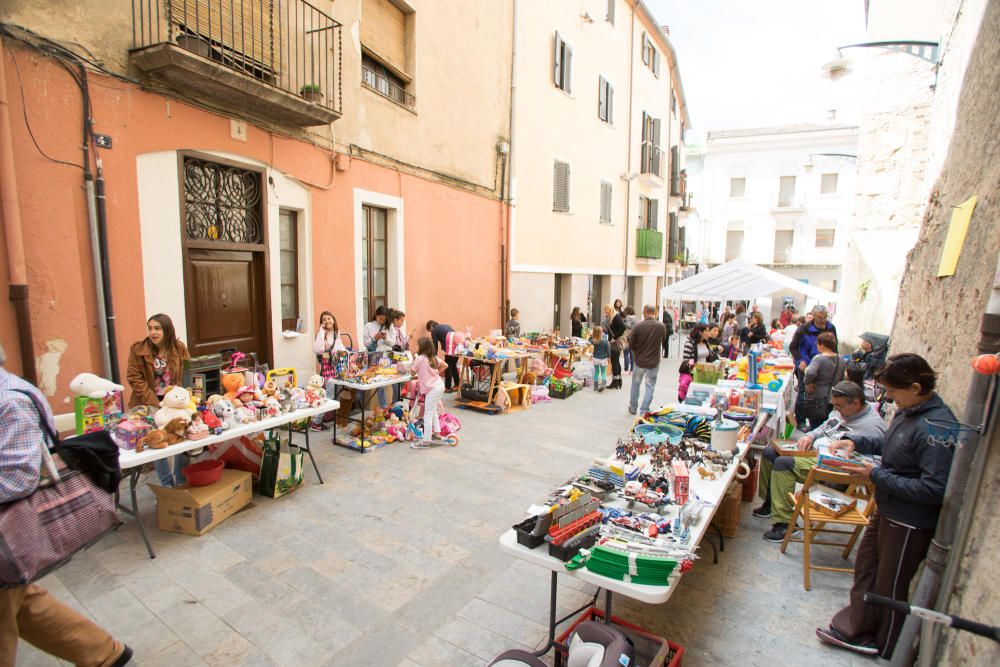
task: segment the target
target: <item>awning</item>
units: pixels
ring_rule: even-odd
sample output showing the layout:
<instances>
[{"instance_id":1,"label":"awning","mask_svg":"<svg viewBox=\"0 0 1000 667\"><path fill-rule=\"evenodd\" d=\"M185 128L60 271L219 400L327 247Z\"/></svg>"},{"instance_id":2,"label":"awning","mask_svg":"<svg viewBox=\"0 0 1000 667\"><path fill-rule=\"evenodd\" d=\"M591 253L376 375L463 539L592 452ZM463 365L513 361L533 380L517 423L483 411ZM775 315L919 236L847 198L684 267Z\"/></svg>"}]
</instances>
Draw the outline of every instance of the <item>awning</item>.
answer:
<instances>
[{"instance_id":1,"label":"awning","mask_svg":"<svg viewBox=\"0 0 1000 667\"><path fill-rule=\"evenodd\" d=\"M661 291L661 299L722 301L727 300L751 300L782 291L794 291L825 305L837 301L838 295L822 288L804 283L775 271L739 260L734 260L664 287Z\"/></svg>"}]
</instances>

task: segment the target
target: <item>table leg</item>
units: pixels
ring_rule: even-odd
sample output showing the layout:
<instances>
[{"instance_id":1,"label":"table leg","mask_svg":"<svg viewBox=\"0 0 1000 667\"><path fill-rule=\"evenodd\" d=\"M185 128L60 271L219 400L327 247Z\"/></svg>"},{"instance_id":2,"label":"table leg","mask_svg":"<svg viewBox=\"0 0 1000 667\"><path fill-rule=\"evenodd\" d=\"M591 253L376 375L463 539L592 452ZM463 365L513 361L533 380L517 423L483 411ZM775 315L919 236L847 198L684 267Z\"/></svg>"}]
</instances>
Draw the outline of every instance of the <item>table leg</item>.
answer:
<instances>
[{"instance_id":1,"label":"table leg","mask_svg":"<svg viewBox=\"0 0 1000 667\"><path fill-rule=\"evenodd\" d=\"M533 655L540 657L549 651L555 644L556 620L557 600L558 578L558 573L552 570L550 580L550 599L549 622L549 629L548 640L545 646L540 650L533 652Z\"/></svg>"},{"instance_id":2,"label":"table leg","mask_svg":"<svg viewBox=\"0 0 1000 667\"><path fill-rule=\"evenodd\" d=\"M312 452L311 453L310 438L310 428L308 424L304 432L305 438L305 447L300 447L300 449L304 449L309 456L320 483L324 485L324 482ZM292 424L290 421L288 424L289 444L291 444L293 431Z\"/></svg>"},{"instance_id":3,"label":"table leg","mask_svg":"<svg viewBox=\"0 0 1000 667\"><path fill-rule=\"evenodd\" d=\"M155 558L155 553L150 543L138 509L136 488L141 471L141 466L133 467L129 472L129 483L131 502L131 507L127 507L121 504L119 494L117 488L115 493L116 501L116 507L121 511L131 516L135 519L149 555L151 559Z\"/></svg>"},{"instance_id":4,"label":"table leg","mask_svg":"<svg viewBox=\"0 0 1000 667\"><path fill-rule=\"evenodd\" d=\"M612 609L612 591L609 589L605 589L605 607L604 622L607 626L611 621Z\"/></svg>"},{"instance_id":5,"label":"table leg","mask_svg":"<svg viewBox=\"0 0 1000 667\"><path fill-rule=\"evenodd\" d=\"M718 526L712 526L719 538L719 551L724 553L724 548L725 544L724 540L724 536L721 530Z\"/></svg>"}]
</instances>

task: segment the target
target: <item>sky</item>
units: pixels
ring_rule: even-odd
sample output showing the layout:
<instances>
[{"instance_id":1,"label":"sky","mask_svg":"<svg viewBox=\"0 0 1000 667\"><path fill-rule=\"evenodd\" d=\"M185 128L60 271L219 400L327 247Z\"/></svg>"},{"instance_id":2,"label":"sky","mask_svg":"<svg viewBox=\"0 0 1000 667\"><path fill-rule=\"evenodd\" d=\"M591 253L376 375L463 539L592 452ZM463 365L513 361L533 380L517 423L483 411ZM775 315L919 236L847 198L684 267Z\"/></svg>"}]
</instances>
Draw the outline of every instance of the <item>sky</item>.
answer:
<instances>
[{"instance_id":1,"label":"sky","mask_svg":"<svg viewBox=\"0 0 1000 667\"><path fill-rule=\"evenodd\" d=\"M828 122L828 109L837 109L836 122L857 122L860 76L845 76L834 82L825 77L821 66L836 57L836 47L865 41L864 0L644 0L661 25L666 25L677 54L692 127L687 144L699 142L707 131L813 122Z\"/></svg>"}]
</instances>

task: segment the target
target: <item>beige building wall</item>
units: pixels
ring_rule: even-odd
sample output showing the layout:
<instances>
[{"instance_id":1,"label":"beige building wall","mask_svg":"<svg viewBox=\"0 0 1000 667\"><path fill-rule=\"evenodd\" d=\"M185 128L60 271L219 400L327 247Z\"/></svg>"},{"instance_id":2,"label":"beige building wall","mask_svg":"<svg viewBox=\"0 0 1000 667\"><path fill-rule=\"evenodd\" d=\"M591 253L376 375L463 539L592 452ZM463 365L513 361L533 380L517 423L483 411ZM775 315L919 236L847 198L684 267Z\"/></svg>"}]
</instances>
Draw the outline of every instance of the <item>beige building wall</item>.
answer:
<instances>
[{"instance_id":1,"label":"beige building wall","mask_svg":"<svg viewBox=\"0 0 1000 667\"><path fill-rule=\"evenodd\" d=\"M416 96L416 107L410 110L361 85L361 24L365 0L314 0L311 4L342 24L342 117L333 124L306 129L280 128L284 133L303 136L344 153L360 153L369 160L486 193L500 193L497 142L508 138L512 0L388 0L406 14L406 65L412 80L405 90ZM0 3L0 22L29 27L53 40L81 45L112 71L138 77L138 72L129 69L128 52L133 44L132 3L101 0L5 0ZM157 0L136 0L137 5L156 7ZM168 0L158 0L164 22ZM230 115L240 117L236 109Z\"/></svg>"},{"instance_id":2,"label":"beige building wall","mask_svg":"<svg viewBox=\"0 0 1000 667\"><path fill-rule=\"evenodd\" d=\"M569 325L569 312L576 305L593 314L598 297L607 302L627 297L626 275L639 278L634 284L637 310L644 302L655 303L658 281L677 275L678 267L668 262L666 246L661 259L635 258L640 195L659 200L656 228L663 234L664 247L669 241L669 213L679 210L680 197L668 197L670 146L681 144L681 119L689 126L673 48L641 4L623 0L614 3L614 22L608 21L607 0L587 0L571 3L520 3L518 7L513 143L513 205L511 231L511 304L538 280L530 274L543 273L573 283L571 302L561 302L561 330ZM642 112L661 119L662 178L641 177ZM573 60L569 93L554 84L555 33L572 48ZM554 162L558 160L570 164L569 212L553 212ZM614 91L611 123L598 118L600 76L611 82ZM659 77L641 60L644 33L659 53ZM600 222L601 181L611 184L611 222ZM588 295L590 276L595 276L601 287ZM671 112L671 88L676 96L676 110Z\"/></svg>"}]
</instances>

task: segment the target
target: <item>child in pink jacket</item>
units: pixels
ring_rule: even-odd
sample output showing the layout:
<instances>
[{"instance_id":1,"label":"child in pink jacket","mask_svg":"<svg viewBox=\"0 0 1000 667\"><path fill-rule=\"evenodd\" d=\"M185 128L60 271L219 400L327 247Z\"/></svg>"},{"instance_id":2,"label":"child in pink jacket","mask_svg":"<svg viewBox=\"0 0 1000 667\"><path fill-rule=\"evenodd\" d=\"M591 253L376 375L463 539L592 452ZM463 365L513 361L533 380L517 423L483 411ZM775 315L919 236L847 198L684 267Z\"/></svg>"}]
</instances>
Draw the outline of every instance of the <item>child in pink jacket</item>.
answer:
<instances>
[{"instance_id":1,"label":"child in pink jacket","mask_svg":"<svg viewBox=\"0 0 1000 667\"><path fill-rule=\"evenodd\" d=\"M421 337L418 342L418 349L411 371L416 377L418 388L418 395L422 394L425 398L423 422L423 440L412 443L411 448L426 448L430 444L426 441L436 442L443 441L438 417L440 404L444 393L444 385L441 377L446 367L444 363L437 358L433 342L430 337Z\"/></svg>"},{"instance_id":2,"label":"child in pink jacket","mask_svg":"<svg viewBox=\"0 0 1000 667\"><path fill-rule=\"evenodd\" d=\"M680 364L679 373L678 401L683 403L687 395L690 384L693 381L691 365L689 360L685 360Z\"/></svg>"}]
</instances>

